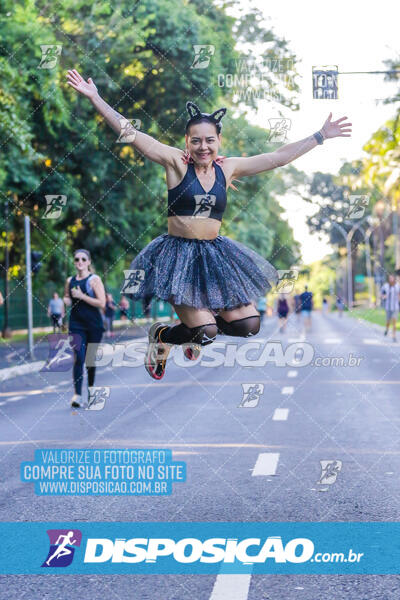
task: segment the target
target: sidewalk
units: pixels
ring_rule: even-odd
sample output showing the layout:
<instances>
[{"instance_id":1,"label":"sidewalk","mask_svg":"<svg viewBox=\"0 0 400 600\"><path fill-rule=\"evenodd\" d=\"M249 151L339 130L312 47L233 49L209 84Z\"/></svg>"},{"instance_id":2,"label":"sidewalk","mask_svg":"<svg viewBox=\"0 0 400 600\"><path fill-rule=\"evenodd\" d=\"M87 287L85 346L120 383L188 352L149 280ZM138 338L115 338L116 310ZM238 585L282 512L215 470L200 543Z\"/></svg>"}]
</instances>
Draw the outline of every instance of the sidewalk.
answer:
<instances>
[{"instance_id":1,"label":"sidewalk","mask_svg":"<svg viewBox=\"0 0 400 600\"><path fill-rule=\"evenodd\" d=\"M0 347L0 382L4 381L8 379L32 373L38 372L44 365L49 353L49 348L48 335L52 333L52 328L39 328L34 332L43 331L43 336L34 345L33 351L34 355L34 360L29 355L27 341L9 342L3 339L3 343ZM135 339L147 339L147 333L151 320L141 319L137 319L134 324L128 321L118 321L114 323L117 327L122 324L122 327L116 328L113 337L107 337L103 335L102 343L108 343L112 344L125 342ZM166 322L170 321L169 317L159 317L158 320Z\"/></svg>"}]
</instances>

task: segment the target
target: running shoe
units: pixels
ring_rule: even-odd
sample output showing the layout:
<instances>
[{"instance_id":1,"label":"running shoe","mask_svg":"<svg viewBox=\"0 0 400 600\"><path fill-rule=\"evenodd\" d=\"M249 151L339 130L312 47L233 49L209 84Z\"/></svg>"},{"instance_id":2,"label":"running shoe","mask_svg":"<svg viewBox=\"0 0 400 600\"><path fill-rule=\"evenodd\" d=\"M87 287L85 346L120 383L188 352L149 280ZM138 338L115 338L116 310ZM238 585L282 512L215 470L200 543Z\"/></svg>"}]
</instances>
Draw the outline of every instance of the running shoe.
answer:
<instances>
[{"instance_id":1,"label":"running shoe","mask_svg":"<svg viewBox=\"0 0 400 600\"><path fill-rule=\"evenodd\" d=\"M172 346L171 344L160 342L158 336L158 331L162 328L168 327L159 322L155 322L150 328L148 334L148 346L144 362L146 370L152 378L158 380L162 378L165 374L166 362L169 353Z\"/></svg>"},{"instance_id":2,"label":"running shoe","mask_svg":"<svg viewBox=\"0 0 400 600\"><path fill-rule=\"evenodd\" d=\"M192 343L193 344L187 344L183 345L183 353L185 358L189 360L195 361L200 356L201 350L201 345Z\"/></svg>"},{"instance_id":3,"label":"running shoe","mask_svg":"<svg viewBox=\"0 0 400 600\"><path fill-rule=\"evenodd\" d=\"M75 394L74 394L71 400L71 408L78 408L82 406L82 399L81 395Z\"/></svg>"}]
</instances>

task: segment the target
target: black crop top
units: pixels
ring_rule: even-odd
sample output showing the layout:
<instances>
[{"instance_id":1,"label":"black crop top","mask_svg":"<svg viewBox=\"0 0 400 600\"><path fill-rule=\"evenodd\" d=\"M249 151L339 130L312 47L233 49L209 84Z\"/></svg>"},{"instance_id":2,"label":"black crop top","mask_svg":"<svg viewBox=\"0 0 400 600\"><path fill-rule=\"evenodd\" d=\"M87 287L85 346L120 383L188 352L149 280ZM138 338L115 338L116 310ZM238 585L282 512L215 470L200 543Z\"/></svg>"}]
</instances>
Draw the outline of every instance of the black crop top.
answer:
<instances>
[{"instance_id":1,"label":"black crop top","mask_svg":"<svg viewBox=\"0 0 400 600\"><path fill-rule=\"evenodd\" d=\"M222 221L222 217L226 207L227 198L226 195L226 180L222 168L213 160L215 172L215 182L210 191L206 193L197 177L193 163L188 163L188 169L182 181L174 188L168 190L168 217L173 216L190 216L198 218L213 218Z\"/></svg>"}]
</instances>

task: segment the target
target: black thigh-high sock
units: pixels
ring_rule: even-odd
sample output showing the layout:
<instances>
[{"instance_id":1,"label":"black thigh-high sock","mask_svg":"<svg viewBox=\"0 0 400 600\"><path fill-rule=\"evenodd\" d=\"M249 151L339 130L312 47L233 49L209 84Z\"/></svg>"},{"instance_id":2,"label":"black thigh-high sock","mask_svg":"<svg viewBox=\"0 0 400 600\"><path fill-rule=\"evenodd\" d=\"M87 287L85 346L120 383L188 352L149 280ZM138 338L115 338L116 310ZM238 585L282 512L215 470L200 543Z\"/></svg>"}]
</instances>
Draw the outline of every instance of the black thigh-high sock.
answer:
<instances>
[{"instance_id":1,"label":"black thigh-high sock","mask_svg":"<svg viewBox=\"0 0 400 600\"><path fill-rule=\"evenodd\" d=\"M215 323L211 323L191 328L187 327L184 323L181 323L172 327L168 326L160 326L160 328L157 332L159 337L158 338L161 342L179 345L187 343L196 343L202 345L206 345L211 343L214 341L217 334L217 326Z\"/></svg>"},{"instance_id":2,"label":"black thigh-high sock","mask_svg":"<svg viewBox=\"0 0 400 600\"><path fill-rule=\"evenodd\" d=\"M226 321L218 315L214 318L216 318L216 322L218 327L219 333L224 333L225 335L243 337L250 337L257 334L260 329L260 316L258 315L251 316L229 322Z\"/></svg>"}]
</instances>

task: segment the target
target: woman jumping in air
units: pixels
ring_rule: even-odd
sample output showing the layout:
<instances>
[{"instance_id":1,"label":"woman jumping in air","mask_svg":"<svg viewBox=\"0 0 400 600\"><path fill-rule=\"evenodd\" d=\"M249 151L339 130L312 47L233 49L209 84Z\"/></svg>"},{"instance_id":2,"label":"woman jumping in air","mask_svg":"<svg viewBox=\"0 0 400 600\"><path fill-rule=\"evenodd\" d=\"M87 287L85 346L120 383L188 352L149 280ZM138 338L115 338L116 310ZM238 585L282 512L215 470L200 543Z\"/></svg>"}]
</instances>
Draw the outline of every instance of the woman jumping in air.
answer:
<instances>
[{"instance_id":1,"label":"woman jumping in air","mask_svg":"<svg viewBox=\"0 0 400 600\"><path fill-rule=\"evenodd\" d=\"M260 317L255 304L279 279L274 267L257 253L241 243L218 234L227 200L226 191L234 179L257 174L288 164L329 138L350 136L350 123L344 123L347 116L332 122L330 113L321 130L299 141L285 145L273 152L247 157L217 158L221 143L221 120L227 109L222 108L212 113L202 113L194 103L188 102L186 106L189 114L185 133L186 151L168 146L131 126L129 142L145 156L165 168L168 191L168 231L154 239L135 257L129 268L136 286L131 296L134 300L153 295L172 304L182 323L171 327L158 322L151 326L149 332L149 345L145 359L146 369L154 379L161 379L165 372L166 360L172 344L184 345L186 358L196 359L201 347L214 341L218 332L232 336L248 337L257 334L260 328ZM68 70L67 81L76 91L89 98L95 108L118 135L126 128L127 120L101 98L92 79L84 80L76 70Z\"/></svg>"}]
</instances>

